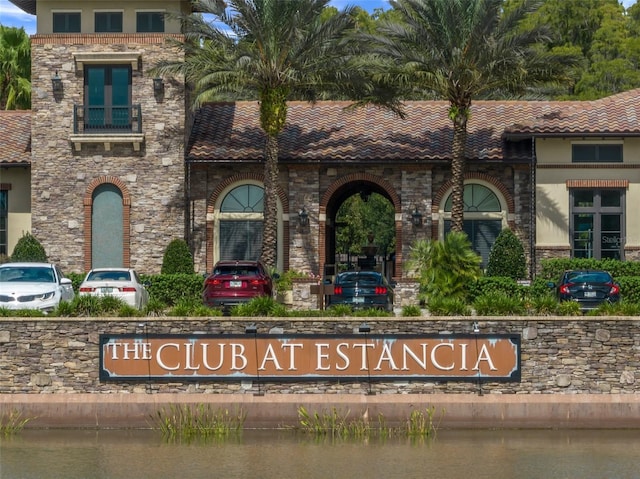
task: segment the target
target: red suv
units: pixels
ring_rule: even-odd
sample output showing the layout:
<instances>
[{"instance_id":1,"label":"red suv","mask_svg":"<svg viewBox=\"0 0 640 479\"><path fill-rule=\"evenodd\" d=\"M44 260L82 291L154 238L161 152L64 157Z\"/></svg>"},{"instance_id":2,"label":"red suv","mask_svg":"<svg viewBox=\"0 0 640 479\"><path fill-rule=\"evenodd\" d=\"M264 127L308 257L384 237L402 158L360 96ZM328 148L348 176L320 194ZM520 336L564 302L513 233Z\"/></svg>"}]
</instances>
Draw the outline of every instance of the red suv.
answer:
<instances>
[{"instance_id":1,"label":"red suv","mask_svg":"<svg viewBox=\"0 0 640 479\"><path fill-rule=\"evenodd\" d=\"M211 307L221 307L226 309L232 306L247 302L256 297L263 296L271 296L273 291L273 284L272 279L264 265L258 261L219 261L214 267L213 272L205 279L203 295L204 304Z\"/></svg>"}]
</instances>

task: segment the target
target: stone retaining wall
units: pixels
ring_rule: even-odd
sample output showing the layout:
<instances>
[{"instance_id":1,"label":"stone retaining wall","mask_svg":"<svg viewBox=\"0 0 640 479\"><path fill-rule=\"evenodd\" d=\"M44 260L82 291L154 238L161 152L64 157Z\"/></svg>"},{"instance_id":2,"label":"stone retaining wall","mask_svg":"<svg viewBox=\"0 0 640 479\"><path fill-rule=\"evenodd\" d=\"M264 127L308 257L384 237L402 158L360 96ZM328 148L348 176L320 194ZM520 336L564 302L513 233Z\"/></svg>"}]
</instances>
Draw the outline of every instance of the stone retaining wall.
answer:
<instances>
[{"instance_id":1,"label":"stone retaining wall","mask_svg":"<svg viewBox=\"0 0 640 479\"><path fill-rule=\"evenodd\" d=\"M167 404L212 402L227 407L238 405L250 411L248 423L258 427L276 426L286 420L295 421L297 407L303 404L308 408L336 405L358 412L383 413L387 419L400 419L412 407L442 406L446 410L444 426L461 427L640 427L640 385L638 369L640 362L640 319L583 317L461 318L422 317L416 318L54 318L4 318L0 324L0 414L14 408L35 419L30 427L148 427L148 416ZM262 396L256 396L258 385L250 381L234 382L100 382L98 345L100 333L173 334L207 333L243 334L247 325L255 323L259 332L339 334L354 333L365 320L374 334L437 333L471 333L473 321L478 321L482 333L520 333L522 382L455 382L428 382L406 381L372 383L373 396L367 395L369 384L365 382L310 381L260 384Z\"/></svg>"}]
</instances>

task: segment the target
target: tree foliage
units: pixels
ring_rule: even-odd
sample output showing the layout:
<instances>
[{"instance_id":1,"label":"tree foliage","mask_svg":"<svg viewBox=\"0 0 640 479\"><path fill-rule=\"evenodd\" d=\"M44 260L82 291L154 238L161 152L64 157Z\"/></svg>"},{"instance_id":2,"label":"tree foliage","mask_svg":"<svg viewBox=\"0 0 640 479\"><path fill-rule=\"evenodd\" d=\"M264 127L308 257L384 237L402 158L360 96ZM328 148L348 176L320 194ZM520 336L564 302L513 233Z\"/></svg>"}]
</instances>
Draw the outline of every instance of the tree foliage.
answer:
<instances>
[{"instance_id":1,"label":"tree foliage","mask_svg":"<svg viewBox=\"0 0 640 479\"><path fill-rule=\"evenodd\" d=\"M17 109L29 109L31 102L31 51L29 38L23 28L7 27L0 25L0 109L12 110Z\"/></svg>"},{"instance_id":2,"label":"tree foliage","mask_svg":"<svg viewBox=\"0 0 640 479\"><path fill-rule=\"evenodd\" d=\"M374 232L374 243L378 248L378 254L387 255L395 250L395 227L394 208L390 201L381 195L373 192L364 202L362 196L357 194L350 197L339 208L336 218L337 227L336 232L336 247L338 253L362 254L362 245L368 244L368 232Z\"/></svg>"}]
</instances>

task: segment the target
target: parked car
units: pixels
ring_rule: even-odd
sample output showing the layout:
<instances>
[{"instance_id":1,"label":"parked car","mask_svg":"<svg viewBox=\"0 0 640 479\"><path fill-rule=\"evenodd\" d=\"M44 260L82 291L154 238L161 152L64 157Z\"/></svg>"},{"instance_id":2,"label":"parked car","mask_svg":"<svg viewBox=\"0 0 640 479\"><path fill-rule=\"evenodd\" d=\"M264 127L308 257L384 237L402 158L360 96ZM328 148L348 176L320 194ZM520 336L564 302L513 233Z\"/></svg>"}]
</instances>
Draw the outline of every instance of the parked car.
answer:
<instances>
[{"instance_id":1,"label":"parked car","mask_svg":"<svg viewBox=\"0 0 640 479\"><path fill-rule=\"evenodd\" d=\"M131 306L142 310L148 304L149 298L149 294L145 284L141 280L138 274L134 269L126 268L97 268L89 271L85 277L79 288L79 295L103 296L108 295L119 299Z\"/></svg>"},{"instance_id":2,"label":"parked car","mask_svg":"<svg viewBox=\"0 0 640 479\"><path fill-rule=\"evenodd\" d=\"M600 270L569 270L564 272L558 284L550 283L550 287L555 288L557 296L560 301L575 301L579 303L582 310L587 310L594 309L604 302L617 302L620 298L620 288L618 284L614 282L613 278L608 272Z\"/></svg>"},{"instance_id":3,"label":"parked car","mask_svg":"<svg viewBox=\"0 0 640 479\"><path fill-rule=\"evenodd\" d=\"M17 262L0 264L0 307L13 310L24 309L34 309L48 313L55 309L61 301L72 301L75 296L71 280L65 277L57 265L49 263L44 263Z\"/></svg>"},{"instance_id":4,"label":"parked car","mask_svg":"<svg viewBox=\"0 0 640 479\"><path fill-rule=\"evenodd\" d=\"M266 268L260 261L219 261L214 267L212 273L204 280L203 301L205 305L212 307L220 307L227 309L232 306L247 302L256 297L273 295L273 280Z\"/></svg>"},{"instance_id":5,"label":"parked car","mask_svg":"<svg viewBox=\"0 0 640 479\"><path fill-rule=\"evenodd\" d=\"M393 311L394 293L392 286L382 274L374 271L351 271L340 273L336 276L333 286L333 294L327 296L327 307L342 304L348 305L354 308L374 308L383 309L390 312Z\"/></svg>"}]
</instances>

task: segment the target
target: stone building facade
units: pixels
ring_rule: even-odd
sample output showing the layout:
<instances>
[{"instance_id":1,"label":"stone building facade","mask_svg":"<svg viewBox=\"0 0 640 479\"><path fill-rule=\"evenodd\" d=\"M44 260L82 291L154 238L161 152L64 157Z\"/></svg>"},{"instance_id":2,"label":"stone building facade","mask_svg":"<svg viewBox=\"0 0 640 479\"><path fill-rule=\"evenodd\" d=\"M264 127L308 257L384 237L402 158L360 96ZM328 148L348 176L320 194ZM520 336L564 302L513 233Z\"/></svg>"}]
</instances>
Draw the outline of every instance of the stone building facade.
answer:
<instances>
[{"instance_id":1,"label":"stone building facade","mask_svg":"<svg viewBox=\"0 0 640 479\"><path fill-rule=\"evenodd\" d=\"M33 107L31 114L31 230L45 247L51 260L76 273L104 264L131 266L149 275L159 272L165 248L172 239L184 238L192 248L196 272L209 272L218 259L257 257L262 213L259 200L263 183L264 135L260 127L258 102L210 103L191 114L181 79L151 77L148 70L162 60L179 60L181 54L166 42L181 38L180 25L167 19L162 32L138 32L134 18L147 12L190 11L190 2L176 0L115 3L88 0L58 11L55 2L12 1L38 18L38 33L32 37ZM465 228L485 265L491 246L502 228L511 228L523 243L532 277L543 258L578 257L637 259L640 251L640 224L631 213L631 206L640 200L640 137L638 89L590 102L528 101L474 101L468 125ZM450 219L450 159L453 134L446 101L414 101L404 103L406 119L373 107L350 109L348 101L311 103L289 102L287 124L279 138L278 241L277 270L294 269L320 278L337 265L336 233L338 208L352 195L381 194L393 208L394 253L380 259L387 275L412 290L412 279L407 269L411 246L419 239L444 239ZM125 68L129 76L126 105L129 123L101 132L88 116L95 79L90 75L104 65L109 76ZM124 15L122 32L97 32L95 16L105 12ZM54 32L54 17L58 15L81 15L80 32ZM251 204L237 200L239 193L258 201ZM103 111L114 113L118 107L107 103ZM105 95L113 94L105 82Z\"/></svg>"},{"instance_id":2,"label":"stone building facade","mask_svg":"<svg viewBox=\"0 0 640 479\"><path fill-rule=\"evenodd\" d=\"M32 232L44 245L51 261L63 264L67 271L84 271L97 266L131 266L143 271L158 272L161 264L163 252L170 240L184 236L184 173L185 103L183 82L163 78L161 89L154 90L154 78L146 72L159 62L180 60L182 53L167 46L167 38L180 39L180 34L138 33L103 34L81 33L77 34L38 34L32 37L32 162L31 167L32 195ZM123 108L104 109L97 113L88 106L90 85L89 70L107 68L104 83L104 95L114 95L116 70L129 75L128 100ZM99 210L95 204L104 193L117 198L117 212L110 211L110 200ZM123 128L115 124L115 115L121 109L128 117ZM54 93L51 81L54 76L61 82L61 90ZM107 118L87 118L96 114L113 116L111 126ZM105 129L91 127L94 120L105 124Z\"/></svg>"}]
</instances>

